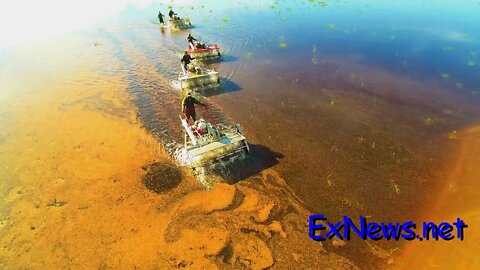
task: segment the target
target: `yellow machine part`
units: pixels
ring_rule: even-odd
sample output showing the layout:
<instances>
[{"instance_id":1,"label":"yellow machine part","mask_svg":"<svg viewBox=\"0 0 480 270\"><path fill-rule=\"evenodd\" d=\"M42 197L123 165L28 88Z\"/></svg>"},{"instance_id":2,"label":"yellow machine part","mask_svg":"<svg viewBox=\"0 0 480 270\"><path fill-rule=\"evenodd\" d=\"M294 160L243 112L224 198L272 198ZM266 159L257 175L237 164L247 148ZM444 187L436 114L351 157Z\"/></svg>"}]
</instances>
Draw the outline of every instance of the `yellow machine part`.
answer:
<instances>
[{"instance_id":1,"label":"yellow machine part","mask_svg":"<svg viewBox=\"0 0 480 270\"><path fill-rule=\"evenodd\" d=\"M216 58L220 57L220 54L219 49L217 49L215 50L203 51L199 52L191 52L190 55L194 58L198 59L207 58Z\"/></svg>"},{"instance_id":2,"label":"yellow machine part","mask_svg":"<svg viewBox=\"0 0 480 270\"><path fill-rule=\"evenodd\" d=\"M224 137L219 140L200 147L194 147L187 150L191 159L191 167L199 167L209 163L214 163L223 157L231 155L235 155L243 149L247 148L245 137L239 134L235 134L228 137Z\"/></svg>"},{"instance_id":3,"label":"yellow machine part","mask_svg":"<svg viewBox=\"0 0 480 270\"><path fill-rule=\"evenodd\" d=\"M194 74L190 74L185 79L181 78L180 81L182 85L182 88L186 88L187 89L196 87L207 86L214 86L218 84L219 82L218 74L216 73L212 73L207 75L203 74L198 75Z\"/></svg>"}]
</instances>

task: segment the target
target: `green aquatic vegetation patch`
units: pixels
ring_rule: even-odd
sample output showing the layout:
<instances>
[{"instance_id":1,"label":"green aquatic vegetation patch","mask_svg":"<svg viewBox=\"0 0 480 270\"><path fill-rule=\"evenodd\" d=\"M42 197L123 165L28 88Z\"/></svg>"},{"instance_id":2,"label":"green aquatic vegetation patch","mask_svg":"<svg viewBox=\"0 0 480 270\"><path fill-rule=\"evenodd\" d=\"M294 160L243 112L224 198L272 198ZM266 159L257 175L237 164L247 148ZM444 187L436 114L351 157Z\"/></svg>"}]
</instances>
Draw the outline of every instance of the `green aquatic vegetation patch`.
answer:
<instances>
[{"instance_id":1,"label":"green aquatic vegetation patch","mask_svg":"<svg viewBox=\"0 0 480 270\"><path fill-rule=\"evenodd\" d=\"M432 126L437 124L443 121L441 118L435 117L426 116L421 119L423 123L427 126Z\"/></svg>"},{"instance_id":2,"label":"green aquatic vegetation patch","mask_svg":"<svg viewBox=\"0 0 480 270\"><path fill-rule=\"evenodd\" d=\"M64 201L57 201L57 199L54 199L53 201L47 204L47 206L52 207L62 207L66 205L68 203Z\"/></svg>"},{"instance_id":3,"label":"green aquatic vegetation patch","mask_svg":"<svg viewBox=\"0 0 480 270\"><path fill-rule=\"evenodd\" d=\"M327 26L328 29L331 30L335 29L335 25L331 23L328 23Z\"/></svg>"},{"instance_id":4,"label":"green aquatic vegetation patch","mask_svg":"<svg viewBox=\"0 0 480 270\"><path fill-rule=\"evenodd\" d=\"M172 5L168 5L168 9L173 9L173 6Z\"/></svg>"},{"instance_id":5,"label":"green aquatic vegetation patch","mask_svg":"<svg viewBox=\"0 0 480 270\"><path fill-rule=\"evenodd\" d=\"M282 48L287 48L287 44L284 42L283 42L279 44L279 47Z\"/></svg>"},{"instance_id":6,"label":"green aquatic vegetation patch","mask_svg":"<svg viewBox=\"0 0 480 270\"><path fill-rule=\"evenodd\" d=\"M317 53L317 49L316 45L313 45L312 48L313 57L312 58L312 63L316 65L317 63L318 65Z\"/></svg>"},{"instance_id":7,"label":"green aquatic vegetation patch","mask_svg":"<svg viewBox=\"0 0 480 270\"><path fill-rule=\"evenodd\" d=\"M398 193L399 195L401 191L400 190L399 184L398 186L395 181L396 180L391 180L390 179L392 188L398 196Z\"/></svg>"},{"instance_id":8,"label":"green aquatic vegetation patch","mask_svg":"<svg viewBox=\"0 0 480 270\"><path fill-rule=\"evenodd\" d=\"M338 104L338 97L334 97L336 96L332 97L331 96L329 103L331 106L334 106Z\"/></svg>"},{"instance_id":9,"label":"green aquatic vegetation patch","mask_svg":"<svg viewBox=\"0 0 480 270\"><path fill-rule=\"evenodd\" d=\"M454 50L453 47L449 46L446 48L448 51L453 51Z\"/></svg>"},{"instance_id":10,"label":"green aquatic vegetation patch","mask_svg":"<svg viewBox=\"0 0 480 270\"><path fill-rule=\"evenodd\" d=\"M228 23L229 21L229 19L227 18L223 18L223 22Z\"/></svg>"},{"instance_id":11,"label":"green aquatic vegetation patch","mask_svg":"<svg viewBox=\"0 0 480 270\"><path fill-rule=\"evenodd\" d=\"M456 130L454 130L448 133L448 138L451 140L456 140L458 139L458 135Z\"/></svg>"},{"instance_id":12,"label":"green aquatic vegetation patch","mask_svg":"<svg viewBox=\"0 0 480 270\"><path fill-rule=\"evenodd\" d=\"M477 56L477 53L473 51L470 51L470 55L473 56Z\"/></svg>"},{"instance_id":13,"label":"green aquatic vegetation patch","mask_svg":"<svg viewBox=\"0 0 480 270\"><path fill-rule=\"evenodd\" d=\"M441 112L444 114L451 117L456 117L460 115L460 112L459 111L455 111L451 109L445 109Z\"/></svg>"},{"instance_id":14,"label":"green aquatic vegetation patch","mask_svg":"<svg viewBox=\"0 0 480 270\"><path fill-rule=\"evenodd\" d=\"M447 73L442 73L440 74L443 79L447 79L451 76Z\"/></svg>"},{"instance_id":15,"label":"green aquatic vegetation patch","mask_svg":"<svg viewBox=\"0 0 480 270\"><path fill-rule=\"evenodd\" d=\"M472 61L468 61L468 65L469 67L473 67L477 64L476 63Z\"/></svg>"},{"instance_id":16,"label":"green aquatic vegetation patch","mask_svg":"<svg viewBox=\"0 0 480 270\"><path fill-rule=\"evenodd\" d=\"M362 135L358 136L357 137L357 142L362 144L366 142L368 140Z\"/></svg>"},{"instance_id":17,"label":"green aquatic vegetation patch","mask_svg":"<svg viewBox=\"0 0 480 270\"><path fill-rule=\"evenodd\" d=\"M318 5L324 7L328 5L328 3L323 1L318 1L318 3L317 1Z\"/></svg>"}]
</instances>

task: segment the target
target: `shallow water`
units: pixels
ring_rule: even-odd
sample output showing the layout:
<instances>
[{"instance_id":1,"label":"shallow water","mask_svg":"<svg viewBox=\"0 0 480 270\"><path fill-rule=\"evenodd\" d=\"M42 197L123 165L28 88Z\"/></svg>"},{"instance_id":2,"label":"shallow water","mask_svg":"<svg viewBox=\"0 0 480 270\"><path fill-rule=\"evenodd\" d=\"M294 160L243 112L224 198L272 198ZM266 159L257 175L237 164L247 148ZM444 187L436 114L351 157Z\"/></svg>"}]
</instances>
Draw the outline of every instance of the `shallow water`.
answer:
<instances>
[{"instance_id":1,"label":"shallow water","mask_svg":"<svg viewBox=\"0 0 480 270\"><path fill-rule=\"evenodd\" d=\"M222 74L222 92L207 93L206 101L212 106L210 115L216 122L241 123L252 146L252 159L231 169L233 182L249 182L264 170L274 170L294 192L308 211L325 214L333 220L346 215L354 217L362 215L378 221L421 220L437 216L429 211L445 200L443 192L450 182L452 167L458 167L456 160L472 161L476 154L459 150L465 142L462 135L479 122L480 38L477 33L480 5L472 2L459 4L452 1L392 4L367 1L336 1L324 6L314 1L257 1L246 4L209 1L194 4L176 1L161 5L148 3L141 7L129 6L95 28L76 32L66 42L61 38L48 41L39 49L28 47L4 49L0 57L2 84L8 86L0 91L0 110L2 163L11 166L0 172L2 195L7 198L20 191L11 188L39 177L38 186L66 157L60 156L62 146L50 147L67 137L80 153L85 145L80 143L82 136L94 135L101 126L112 123L112 133L134 130L126 145L137 146L141 152L156 144L155 151L138 160L138 164L148 163L160 154L162 160L175 156L183 139L178 121L181 94L170 87L170 81L176 79L188 32L206 42L217 42L222 49L223 61L210 64ZM385 242L368 243L353 240L340 248L326 244L327 250L346 257L361 268L384 268L398 256L399 265L408 265L409 258L404 255L410 244ZM196 28L178 33L162 32L157 23L156 12L165 10L172 4L181 17L188 14ZM110 116L86 130L72 131L70 121L75 121L75 114L65 116L69 110L80 113L76 108ZM451 211L462 213L476 213L476 207L466 209L461 202L452 202ZM89 151L122 151L123 147L89 145ZM136 150L119 160L127 167ZM46 141L41 140L51 129L59 133ZM478 172L457 176L467 179L478 179ZM140 130L139 123L156 139L155 143ZM465 180L471 190L479 190L475 181ZM464 256L471 256L479 247L471 245ZM478 138L470 135L467 144L476 145ZM96 162L80 163L83 168L92 168ZM467 196L475 205L477 191ZM51 164L41 161L57 154ZM468 215L474 223L479 221L475 214ZM104 119L87 115L84 125L91 119ZM49 127L50 119L55 119L56 126ZM113 118L122 119L116 128ZM9 210L5 207L1 210L8 217ZM116 135L110 142L125 137ZM138 178L142 173L136 172L131 175ZM68 167L75 172L75 163Z\"/></svg>"}]
</instances>

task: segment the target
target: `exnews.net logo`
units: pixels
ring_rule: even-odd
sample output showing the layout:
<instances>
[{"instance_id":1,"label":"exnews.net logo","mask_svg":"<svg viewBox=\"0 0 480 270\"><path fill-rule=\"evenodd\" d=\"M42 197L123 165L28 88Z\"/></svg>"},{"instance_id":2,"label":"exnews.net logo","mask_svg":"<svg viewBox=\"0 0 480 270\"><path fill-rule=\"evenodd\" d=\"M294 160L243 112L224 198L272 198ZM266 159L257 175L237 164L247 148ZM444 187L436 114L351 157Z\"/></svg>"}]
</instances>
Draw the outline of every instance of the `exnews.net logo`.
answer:
<instances>
[{"instance_id":1,"label":"exnews.net logo","mask_svg":"<svg viewBox=\"0 0 480 270\"><path fill-rule=\"evenodd\" d=\"M419 226L411 221L400 223L388 223L368 222L366 218L362 216L359 217L358 222L354 222L350 217L344 215L343 219L337 222L330 222L324 215L316 214L309 217L309 234L310 238L316 241L323 241L335 238L342 240L350 240L353 234L364 240L370 239L375 240L400 240L398 239L412 240L416 239L420 241L425 240L448 240L458 239L463 241L464 237L464 229L469 226L459 218L452 222L442 222L438 223L430 222L424 222Z\"/></svg>"}]
</instances>

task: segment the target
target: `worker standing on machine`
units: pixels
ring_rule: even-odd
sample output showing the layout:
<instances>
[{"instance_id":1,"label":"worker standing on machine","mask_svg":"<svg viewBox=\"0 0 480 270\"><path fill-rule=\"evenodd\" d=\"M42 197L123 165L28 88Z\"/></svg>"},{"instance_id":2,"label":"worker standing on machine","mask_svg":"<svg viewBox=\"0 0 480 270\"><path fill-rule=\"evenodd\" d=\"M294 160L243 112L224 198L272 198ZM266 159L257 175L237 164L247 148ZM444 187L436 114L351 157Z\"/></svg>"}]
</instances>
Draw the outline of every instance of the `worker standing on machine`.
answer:
<instances>
[{"instance_id":1,"label":"worker standing on machine","mask_svg":"<svg viewBox=\"0 0 480 270\"><path fill-rule=\"evenodd\" d=\"M178 15L171 9L169 12L169 16L170 18L175 20L180 19L176 16Z\"/></svg>"},{"instance_id":2,"label":"worker standing on machine","mask_svg":"<svg viewBox=\"0 0 480 270\"><path fill-rule=\"evenodd\" d=\"M188 38L187 36L187 40L189 44L189 46L193 49L195 49L195 46L194 41L197 41L197 39L195 39L189 32Z\"/></svg>"},{"instance_id":3,"label":"worker standing on machine","mask_svg":"<svg viewBox=\"0 0 480 270\"><path fill-rule=\"evenodd\" d=\"M196 120L196 115L195 104L197 104L206 107L206 105L195 98L193 97L191 92L188 92L186 97L183 99L182 104L182 111L188 123L191 117L195 123Z\"/></svg>"},{"instance_id":4,"label":"worker standing on machine","mask_svg":"<svg viewBox=\"0 0 480 270\"><path fill-rule=\"evenodd\" d=\"M185 52L181 60L181 62L182 62L185 69L185 72L189 71L188 70L188 66L194 58L193 58L189 55L188 51L185 51Z\"/></svg>"},{"instance_id":5,"label":"worker standing on machine","mask_svg":"<svg viewBox=\"0 0 480 270\"><path fill-rule=\"evenodd\" d=\"M159 21L161 25L164 25L164 16L159 10L158 17Z\"/></svg>"}]
</instances>

